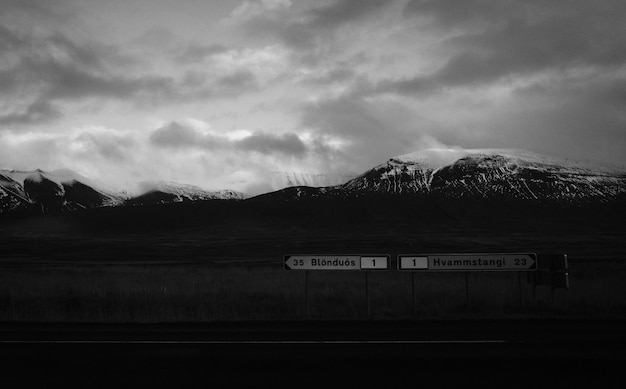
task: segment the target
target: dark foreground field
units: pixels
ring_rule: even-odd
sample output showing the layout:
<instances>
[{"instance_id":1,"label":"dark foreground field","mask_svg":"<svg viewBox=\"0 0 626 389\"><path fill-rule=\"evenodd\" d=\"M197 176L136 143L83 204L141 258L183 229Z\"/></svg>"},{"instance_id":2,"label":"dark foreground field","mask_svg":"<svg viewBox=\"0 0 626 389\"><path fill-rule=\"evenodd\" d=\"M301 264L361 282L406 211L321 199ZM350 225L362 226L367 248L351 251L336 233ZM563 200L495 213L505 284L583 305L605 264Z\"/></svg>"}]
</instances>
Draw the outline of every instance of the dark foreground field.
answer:
<instances>
[{"instance_id":1,"label":"dark foreground field","mask_svg":"<svg viewBox=\"0 0 626 389\"><path fill-rule=\"evenodd\" d=\"M268 320L395 320L484 318L624 318L626 314L626 235L623 206L597 205L582 207L559 207L552 204L528 207L524 204L421 202L399 198L392 202L382 201L267 203L260 201L177 204L149 207L103 209L67 214L4 218L0 220L0 322L141 322L196 322ZM526 274L509 272L461 273L401 273L396 270L395 255L431 252L512 252L567 253L569 260L570 289L529 284ZM391 254L393 267L388 272L309 272L307 283L305 272L283 270L283 255L298 253Z\"/></svg>"}]
</instances>

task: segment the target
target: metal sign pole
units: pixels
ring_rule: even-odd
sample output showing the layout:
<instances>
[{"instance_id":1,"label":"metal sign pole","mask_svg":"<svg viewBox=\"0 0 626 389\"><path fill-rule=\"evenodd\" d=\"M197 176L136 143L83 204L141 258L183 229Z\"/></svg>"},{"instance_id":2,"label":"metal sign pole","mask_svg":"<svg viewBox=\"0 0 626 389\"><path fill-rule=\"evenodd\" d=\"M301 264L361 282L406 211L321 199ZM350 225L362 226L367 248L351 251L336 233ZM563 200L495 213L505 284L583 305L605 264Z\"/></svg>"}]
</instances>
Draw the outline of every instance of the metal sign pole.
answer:
<instances>
[{"instance_id":1,"label":"metal sign pole","mask_svg":"<svg viewBox=\"0 0 626 389\"><path fill-rule=\"evenodd\" d=\"M524 307L523 295L522 288L521 273L518 273L518 284L519 300L520 310L523 311Z\"/></svg>"},{"instance_id":2,"label":"metal sign pole","mask_svg":"<svg viewBox=\"0 0 626 389\"><path fill-rule=\"evenodd\" d=\"M412 289L412 300L413 316L416 317L417 315L416 297L415 286L415 273L411 273Z\"/></svg>"},{"instance_id":3,"label":"metal sign pole","mask_svg":"<svg viewBox=\"0 0 626 389\"><path fill-rule=\"evenodd\" d=\"M368 273L370 273L366 271L365 274L365 291L366 301L367 315L367 319L370 319L371 315L370 301L369 292L369 280Z\"/></svg>"},{"instance_id":4,"label":"metal sign pole","mask_svg":"<svg viewBox=\"0 0 626 389\"><path fill-rule=\"evenodd\" d=\"M466 295L467 313L470 314L471 312L471 301L469 287L469 281L468 272L466 272L464 273L465 277L465 289Z\"/></svg>"},{"instance_id":5,"label":"metal sign pole","mask_svg":"<svg viewBox=\"0 0 626 389\"><path fill-rule=\"evenodd\" d=\"M309 271L305 271L305 295L306 315L307 319L310 319L310 307L309 288Z\"/></svg>"}]
</instances>

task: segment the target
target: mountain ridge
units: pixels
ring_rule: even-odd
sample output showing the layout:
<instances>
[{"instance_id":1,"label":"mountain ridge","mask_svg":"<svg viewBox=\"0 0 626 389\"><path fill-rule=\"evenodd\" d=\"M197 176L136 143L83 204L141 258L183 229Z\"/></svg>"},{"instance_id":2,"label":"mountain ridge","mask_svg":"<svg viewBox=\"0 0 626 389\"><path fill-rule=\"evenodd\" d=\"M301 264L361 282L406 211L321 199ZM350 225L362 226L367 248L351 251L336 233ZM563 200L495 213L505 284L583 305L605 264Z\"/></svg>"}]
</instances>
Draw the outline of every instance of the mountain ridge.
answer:
<instances>
[{"instance_id":1,"label":"mountain ridge","mask_svg":"<svg viewBox=\"0 0 626 389\"><path fill-rule=\"evenodd\" d=\"M39 213L74 211L82 209L131 205L142 205L186 201L198 201L216 199L243 199L243 194L231 190L209 191L196 186L169 182L156 182L144 183L144 190L135 196L105 188L97 183L83 176L68 169L46 171L36 169L31 171L15 170L0 170L0 213L12 213L16 212Z\"/></svg>"},{"instance_id":2,"label":"mountain ridge","mask_svg":"<svg viewBox=\"0 0 626 389\"><path fill-rule=\"evenodd\" d=\"M531 202L552 201L565 204L588 202L608 202L626 198L626 170L549 156L518 149L441 149L432 148L394 157L341 184L329 186L293 186L248 198L244 194L232 190L210 191L197 186L163 181L142 182L140 194L134 196L104 188L96 182L67 169L48 172L37 169L32 171L0 170L0 212L31 211L41 212L62 211L74 211L80 209L129 205L136 206L183 202L187 203L216 200L276 200L281 202L305 199L348 199L366 196L392 197L401 195L410 197L467 201L520 201Z\"/></svg>"},{"instance_id":3,"label":"mountain ridge","mask_svg":"<svg viewBox=\"0 0 626 389\"><path fill-rule=\"evenodd\" d=\"M503 200L553 200L565 202L588 201L610 201L626 194L626 171L597 165L590 166L576 161L542 155L524 150L510 149L426 149L392 158L341 185L319 188L305 187L289 188L260 196L275 197L283 200L307 197L311 198L329 195L334 196L352 197L375 193L412 195L456 199L465 198Z\"/></svg>"}]
</instances>

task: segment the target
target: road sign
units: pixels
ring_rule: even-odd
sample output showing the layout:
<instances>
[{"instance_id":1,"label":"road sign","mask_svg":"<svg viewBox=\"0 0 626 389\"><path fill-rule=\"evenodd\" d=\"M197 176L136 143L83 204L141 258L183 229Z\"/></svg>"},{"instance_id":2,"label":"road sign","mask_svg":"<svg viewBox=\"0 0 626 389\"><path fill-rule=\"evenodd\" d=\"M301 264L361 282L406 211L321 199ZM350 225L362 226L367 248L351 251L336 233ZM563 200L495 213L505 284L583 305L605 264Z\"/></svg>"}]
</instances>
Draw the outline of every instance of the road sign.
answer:
<instances>
[{"instance_id":1,"label":"road sign","mask_svg":"<svg viewBox=\"0 0 626 389\"><path fill-rule=\"evenodd\" d=\"M387 255L286 255L284 258L284 267L288 270L389 270L390 257Z\"/></svg>"},{"instance_id":2,"label":"road sign","mask_svg":"<svg viewBox=\"0 0 626 389\"><path fill-rule=\"evenodd\" d=\"M402 255L398 255L398 270L411 271L534 271L537 267L537 257L535 253L505 253L501 254L493 253L487 253L485 254L436 254Z\"/></svg>"}]
</instances>

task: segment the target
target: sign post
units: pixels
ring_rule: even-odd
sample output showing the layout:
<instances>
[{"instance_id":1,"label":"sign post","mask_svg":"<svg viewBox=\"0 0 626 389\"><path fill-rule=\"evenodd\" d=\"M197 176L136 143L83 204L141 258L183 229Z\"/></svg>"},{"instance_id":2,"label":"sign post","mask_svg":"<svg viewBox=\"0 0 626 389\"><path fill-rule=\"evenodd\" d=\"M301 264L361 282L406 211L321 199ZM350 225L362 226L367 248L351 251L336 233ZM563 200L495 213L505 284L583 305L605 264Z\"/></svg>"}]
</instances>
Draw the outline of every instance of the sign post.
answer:
<instances>
[{"instance_id":1,"label":"sign post","mask_svg":"<svg viewBox=\"0 0 626 389\"><path fill-rule=\"evenodd\" d=\"M365 272L364 276L365 278L365 293L366 301L367 317L368 321L370 319L371 315L370 298L369 293L369 283L368 272Z\"/></svg>"},{"instance_id":2,"label":"sign post","mask_svg":"<svg viewBox=\"0 0 626 389\"><path fill-rule=\"evenodd\" d=\"M364 287L367 315L368 320L371 316L371 306L369 292L369 282L368 271L382 271L389 270L390 266L390 255L284 255L284 268L287 270L301 270L305 271L305 301L307 318L310 318L309 276L309 271L322 270L346 271L353 270L364 270L365 283Z\"/></svg>"},{"instance_id":3,"label":"sign post","mask_svg":"<svg viewBox=\"0 0 626 389\"><path fill-rule=\"evenodd\" d=\"M309 273L307 270L305 273L305 297L306 313L307 319L310 319L310 307L309 288Z\"/></svg>"},{"instance_id":4,"label":"sign post","mask_svg":"<svg viewBox=\"0 0 626 389\"><path fill-rule=\"evenodd\" d=\"M472 310L472 303L470 294L469 277L469 272L482 271L502 271L529 272L537 270L537 255L534 253L473 253L471 254L407 254L398 256L397 266L399 271L424 272L446 272L455 271L464 273L466 303L467 315L471 314ZM413 307L415 312L415 290L414 280L412 280ZM518 286L520 289L520 304L521 302L521 282L518 277Z\"/></svg>"}]
</instances>

